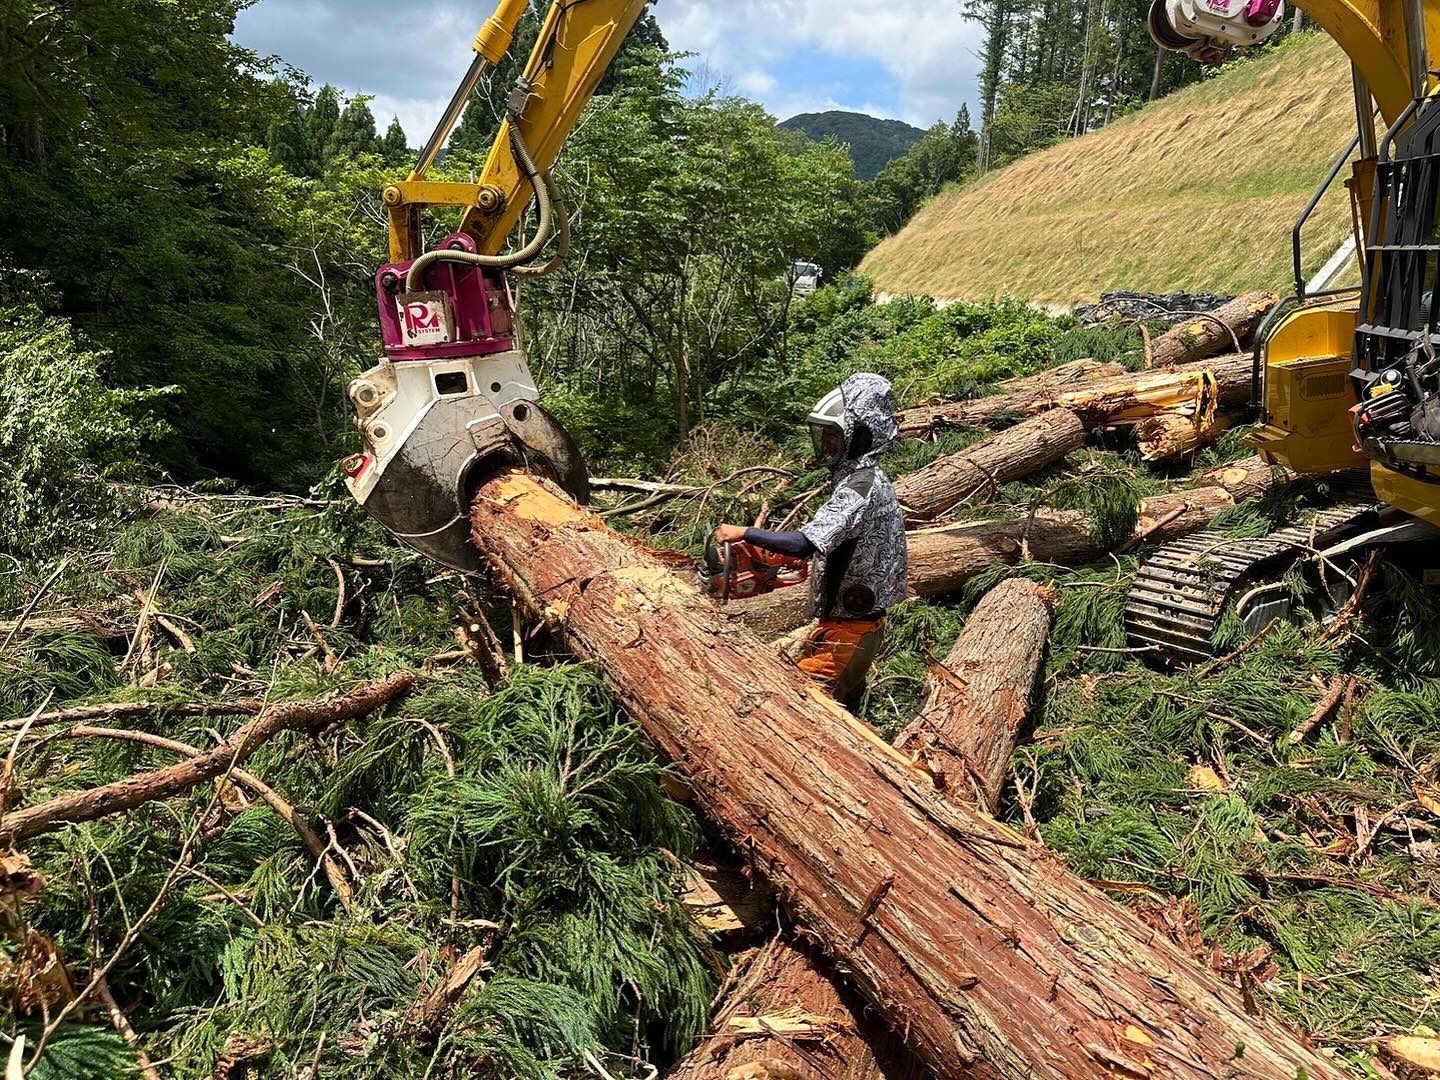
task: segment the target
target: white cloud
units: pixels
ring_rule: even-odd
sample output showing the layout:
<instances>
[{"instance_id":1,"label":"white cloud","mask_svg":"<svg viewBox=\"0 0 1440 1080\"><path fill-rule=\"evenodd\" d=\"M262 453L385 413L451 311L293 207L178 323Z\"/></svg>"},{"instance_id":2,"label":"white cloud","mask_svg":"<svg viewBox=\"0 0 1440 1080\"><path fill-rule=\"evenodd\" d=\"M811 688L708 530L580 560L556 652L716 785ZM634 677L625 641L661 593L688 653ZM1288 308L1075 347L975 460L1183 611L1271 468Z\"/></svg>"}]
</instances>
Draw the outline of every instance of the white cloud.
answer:
<instances>
[{"instance_id":1,"label":"white cloud","mask_svg":"<svg viewBox=\"0 0 1440 1080\"><path fill-rule=\"evenodd\" d=\"M952 0L737 0L658 0L653 10L673 49L699 54L687 63L701 73L696 85L717 85L758 99L779 119L801 112L843 107L882 116L895 116L921 126L952 117L962 102L974 103L981 29L963 18ZM426 140L471 58L470 43L488 5L443 1L397 7L392 0L264 0L239 14L236 40L263 54L278 54L318 82L332 82L346 92L374 94L373 110L382 129L398 114L413 146ZM871 85L877 65L894 81L895 101L885 100L893 87Z\"/></svg>"},{"instance_id":2,"label":"white cloud","mask_svg":"<svg viewBox=\"0 0 1440 1080\"><path fill-rule=\"evenodd\" d=\"M920 0L847 0L842 4L821 0L661 0L654 11L673 48L699 54L713 71L753 71L758 63L773 73L775 62L790 53L820 50L842 59L835 67L834 77L844 79L843 57L875 62L892 75L898 85L898 103L889 113L921 126L952 117L962 103L974 101L983 30L977 24L962 18L957 4ZM790 115L765 93L759 95L778 116ZM792 96L798 90L782 73L776 82ZM871 98L870 88L856 87Z\"/></svg>"}]
</instances>

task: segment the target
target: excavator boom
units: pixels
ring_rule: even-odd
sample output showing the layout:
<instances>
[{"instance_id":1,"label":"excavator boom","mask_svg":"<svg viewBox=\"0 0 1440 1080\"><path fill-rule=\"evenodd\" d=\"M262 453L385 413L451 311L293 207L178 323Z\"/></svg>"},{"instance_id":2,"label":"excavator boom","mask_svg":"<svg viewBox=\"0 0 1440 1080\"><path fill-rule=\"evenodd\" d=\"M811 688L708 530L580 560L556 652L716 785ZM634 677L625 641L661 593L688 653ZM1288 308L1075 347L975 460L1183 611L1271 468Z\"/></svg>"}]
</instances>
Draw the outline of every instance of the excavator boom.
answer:
<instances>
[{"instance_id":1,"label":"excavator boom","mask_svg":"<svg viewBox=\"0 0 1440 1080\"><path fill-rule=\"evenodd\" d=\"M475 58L408 178L385 187L391 260L376 272L377 307L386 356L349 386L364 450L346 461L344 469L350 493L397 538L444 565L470 571L479 565L468 538L468 501L487 465L509 461L549 474L581 502L588 500L588 473L574 441L539 404L509 279L541 276L558 267L568 249L569 225L561 195L550 174L563 146L645 4L645 0L553 0L481 173L473 182L433 181L427 175L484 76L502 60L528 7L525 0L502 0L474 41ZM462 209L459 229L429 246L424 212L436 206ZM538 217L531 239L518 251L503 250L533 197Z\"/></svg>"}]
</instances>

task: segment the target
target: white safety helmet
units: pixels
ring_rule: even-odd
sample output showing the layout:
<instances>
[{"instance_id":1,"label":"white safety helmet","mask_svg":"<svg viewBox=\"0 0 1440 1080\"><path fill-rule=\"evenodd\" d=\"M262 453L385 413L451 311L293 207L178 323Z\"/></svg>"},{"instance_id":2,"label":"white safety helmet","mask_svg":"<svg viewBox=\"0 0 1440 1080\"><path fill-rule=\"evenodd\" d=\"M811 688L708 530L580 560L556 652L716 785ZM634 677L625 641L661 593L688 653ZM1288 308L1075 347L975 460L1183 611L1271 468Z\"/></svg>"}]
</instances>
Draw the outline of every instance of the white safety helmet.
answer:
<instances>
[{"instance_id":1,"label":"white safety helmet","mask_svg":"<svg viewBox=\"0 0 1440 1080\"><path fill-rule=\"evenodd\" d=\"M807 419L815 453L814 464L832 467L837 465L844 459L847 447L847 440L844 428L845 400L841 388L836 388L818 402Z\"/></svg>"}]
</instances>

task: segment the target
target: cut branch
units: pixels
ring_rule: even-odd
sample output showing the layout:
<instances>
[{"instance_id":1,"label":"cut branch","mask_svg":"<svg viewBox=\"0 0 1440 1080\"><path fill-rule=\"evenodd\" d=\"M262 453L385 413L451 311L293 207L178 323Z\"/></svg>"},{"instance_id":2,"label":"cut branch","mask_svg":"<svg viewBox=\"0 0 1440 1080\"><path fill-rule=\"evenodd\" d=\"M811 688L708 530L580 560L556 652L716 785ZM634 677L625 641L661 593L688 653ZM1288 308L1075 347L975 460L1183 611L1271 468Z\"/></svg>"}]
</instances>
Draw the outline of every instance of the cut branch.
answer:
<instances>
[{"instance_id":1,"label":"cut branch","mask_svg":"<svg viewBox=\"0 0 1440 1080\"><path fill-rule=\"evenodd\" d=\"M230 776L237 783L249 789L292 827L320 866L328 881L343 903L348 905L353 897L354 887L329 852L327 845L291 803L258 777L242 768L237 767L230 770ZM138 743L190 758L198 757L205 752L188 744L146 732L126 729L100 728L81 725L46 737L45 741L56 739L87 738L113 739Z\"/></svg>"},{"instance_id":2,"label":"cut branch","mask_svg":"<svg viewBox=\"0 0 1440 1080\"><path fill-rule=\"evenodd\" d=\"M73 793L8 814L0 825L0 842L14 845L72 823L91 820L126 811L149 802L174 797L243 763L265 741L286 731L341 723L379 708L416 685L413 673L398 673L334 699L315 702L289 702L272 705L220 745L179 763L104 786Z\"/></svg>"}]
</instances>

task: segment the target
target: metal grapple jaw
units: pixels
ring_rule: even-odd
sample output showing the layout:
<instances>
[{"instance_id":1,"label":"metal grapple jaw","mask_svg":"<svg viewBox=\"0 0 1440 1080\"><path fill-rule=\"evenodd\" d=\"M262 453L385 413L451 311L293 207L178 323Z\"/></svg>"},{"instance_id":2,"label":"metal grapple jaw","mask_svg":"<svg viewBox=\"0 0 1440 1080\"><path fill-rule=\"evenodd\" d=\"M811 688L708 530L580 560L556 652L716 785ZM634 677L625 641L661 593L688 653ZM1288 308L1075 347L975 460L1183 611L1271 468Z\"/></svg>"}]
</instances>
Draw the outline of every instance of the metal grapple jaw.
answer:
<instances>
[{"instance_id":1,"label":"metal grapple jaw","mask_svg":"<svg viewBox=\"0 0 1440 1080\"><path fill-rule=\"evenodd\" d=\"M346 483L354 498L392 534L408 546L446 566L467 572L479 569L481 561L469 537L469 503L477 487L496 469L510 465L549 475L582 504L589 501L588 472L576 445L560 424L539 406L524 352L513 351L443 360L383 361L352 382L349 391L365 450L345 462Z\"/></svg>"}]
</instances>

